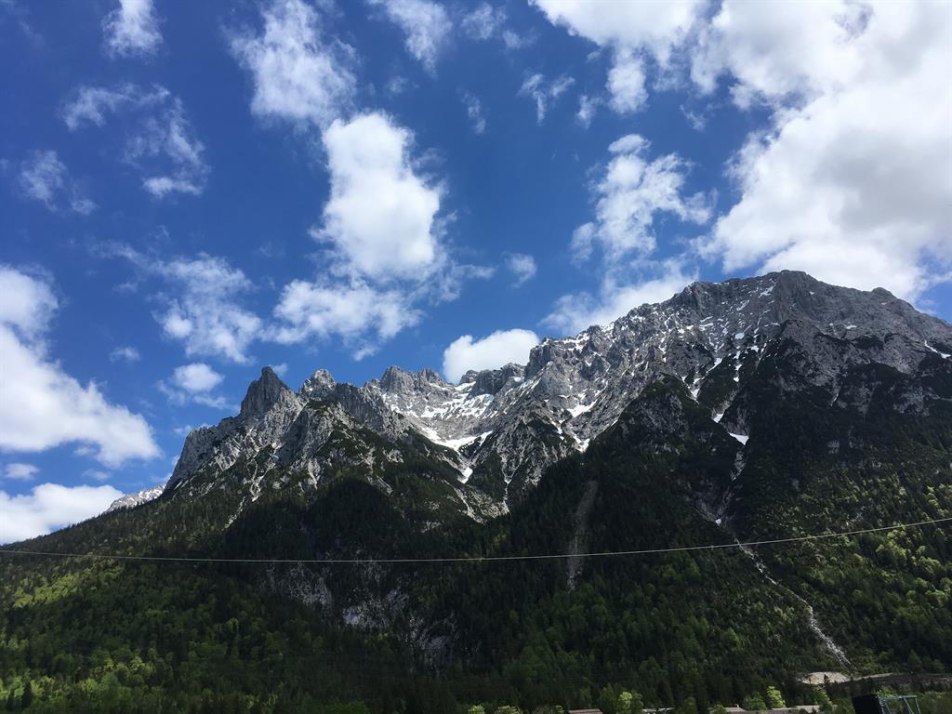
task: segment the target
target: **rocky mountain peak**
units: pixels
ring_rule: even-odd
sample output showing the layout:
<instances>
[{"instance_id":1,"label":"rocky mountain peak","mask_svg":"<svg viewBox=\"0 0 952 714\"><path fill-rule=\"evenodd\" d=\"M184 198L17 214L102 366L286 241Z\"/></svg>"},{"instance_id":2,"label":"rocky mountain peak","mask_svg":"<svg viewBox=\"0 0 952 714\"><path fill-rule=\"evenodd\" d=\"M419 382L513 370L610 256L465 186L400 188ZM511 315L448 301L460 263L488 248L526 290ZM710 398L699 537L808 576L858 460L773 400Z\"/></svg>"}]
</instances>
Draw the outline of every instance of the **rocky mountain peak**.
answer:
<instances>
[{"instance_id":1,"label":"rocky mountain peak","mask_svg":"<svg viewBox=\"0 0 952 714\"><path fill-rule=\"evenodd\" d=\"M293 395L292 390L284 384L271 367L267 366L262 369L260 377L250 384L240 408L240 418L247 419L265 414L273 406L285 395Z\"/></svg>"},{"instance_id":2,"label":"rocky mountain peak","mask_svg":"<svg viewBox=\"0 0 952 714\"><path fill-rule=\"evenodd\" d=\"M447 384L435 370L425 368L417 372L408 371L396 366L390 366L385 371L378 383L381 390L390 393L404 393L414 391L425 391L432 386L441 387Z\"/></svg>"},{"instance_id":3,"label":"rocky mountain peak","mask_svg":"<svg viewBox=\"0 0 952 714\"><path fill-rule=\"evenodd\" d=\"M522 381L526 369L521 365L510 363L500 368L493 370L484 370L473 374L471 381L473 386L471 395L495 395L513 381ZM461 383L467 383L464 378Z\"/></svg>"},{"instance_id":4,"label":"rocky mountain peak","mask_svg":"<svg viewBox=\"0 0 952 714\"><path fill-rule=\"evenodd\" d=\"M338 383L327 369L318 369L303 384L301 390L301 394L307 398L318 399L324 398L333 392Z\"/></svg>"}]
</instances>

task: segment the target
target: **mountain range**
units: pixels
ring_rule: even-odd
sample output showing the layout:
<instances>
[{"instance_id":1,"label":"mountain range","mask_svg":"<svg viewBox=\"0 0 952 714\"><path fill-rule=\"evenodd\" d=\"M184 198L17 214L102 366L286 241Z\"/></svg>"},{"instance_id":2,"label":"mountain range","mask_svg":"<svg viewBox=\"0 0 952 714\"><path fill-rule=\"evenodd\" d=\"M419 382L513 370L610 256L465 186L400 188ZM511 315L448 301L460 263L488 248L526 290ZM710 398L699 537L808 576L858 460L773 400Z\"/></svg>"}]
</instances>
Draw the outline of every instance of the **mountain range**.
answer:
<instances>
[{"instance_id":1,"label":"mountain range","mask_svg":"<svg viewBox=\"0 0 952 714\"><path fill-rule=\"evenodd\" d=\"M21 691L24 676L42 677L51 705L83 694L61 669L17 645L47 636L72 642L65 612L98 611L120 591L132 599L116 625L73 644L80 666L97 683L133 658L165 673L154 680L113 677L117 696L176 690L185 706L201 700L222 707L237 690L262 711L307 710L348 701L372 711L450 711L479 702L590 705L611 687L636 689L650 705L733 704L774 684L813 697L798 676L809 671L948 671L952 664L952 552L941 521L952 514L952 327L880 289L867 292L826 285L801 272L783 272L719 283L694 283L665 302L638 307L612 323L533 347L525 364L467 373L454 385L430 369L414 373L394 367L360 387L339 382L319 369L295 392L267 366L249 387L238 414L190 433L165 489L121 499L101 517L14 548L111 556L222 559L221 564L0 557L5 625L0 653L8 692ZM167 642L148 612L175 608L200 623ZM304 660L278 684L262 673L278 654ZM747 547L725 546L848 531L863 534ZM222 663L238 653L259 663L234 667L222 676ZM165 598L148 609L142 592L152 585ZM247 632L229 608L255 613ZM665 552L635 556L587 556L632 550ZM881 526L922 521L940 523L878 531Z\"/></svg>"}]
</instances>

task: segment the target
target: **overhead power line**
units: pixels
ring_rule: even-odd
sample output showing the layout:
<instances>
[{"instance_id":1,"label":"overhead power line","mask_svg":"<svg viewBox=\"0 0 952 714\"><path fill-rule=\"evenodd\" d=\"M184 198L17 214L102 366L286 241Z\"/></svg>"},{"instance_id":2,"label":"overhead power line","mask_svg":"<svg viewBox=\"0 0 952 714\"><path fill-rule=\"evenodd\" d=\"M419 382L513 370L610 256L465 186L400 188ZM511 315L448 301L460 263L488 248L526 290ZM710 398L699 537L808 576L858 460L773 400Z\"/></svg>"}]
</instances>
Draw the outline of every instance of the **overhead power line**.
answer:
<instances>
[{"instance_id":1,"label":"overhead power line","mask_svg":"<svg viewBox=\"0 0 952 714\"><path fill-rule=\"evenodd\" d=\"M764 540L703 545L681 546L571 554L566 553L523 555L428 557L380 558L237 558L194 556L161 556L91 553L77 553L0 548L0 555L40 556L44 557L128 561L209 564L299 564L322 565L421 564L479 563L496 562L515 562L549 560L566 560L574 558L599 558L726 550L837 538L884 532L902 529L938 525L952 522L952 517L939 518L856 530L806 535Z\"/></svg>"}]
</instances>

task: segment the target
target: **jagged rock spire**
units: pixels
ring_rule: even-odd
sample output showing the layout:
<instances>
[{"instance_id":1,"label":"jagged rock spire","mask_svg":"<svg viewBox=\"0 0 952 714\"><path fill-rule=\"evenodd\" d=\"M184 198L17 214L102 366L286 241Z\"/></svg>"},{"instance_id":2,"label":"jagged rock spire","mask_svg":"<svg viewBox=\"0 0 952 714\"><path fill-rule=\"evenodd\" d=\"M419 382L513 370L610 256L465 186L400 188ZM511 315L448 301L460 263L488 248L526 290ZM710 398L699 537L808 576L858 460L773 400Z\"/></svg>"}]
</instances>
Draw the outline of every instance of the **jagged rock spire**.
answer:
<instances>
[{"instance_id":1,"label":"jagged rock spire","mask_svg":"<svg viewBox=\"0 0 952 714\"><path fill-rule=\"evenodd\" d=\"M278 401L284 393L292 394L292 390L280 380L271 367L267 366L262 369L260 378L251 383L241 404L240 418L245 419L264 414Z\"/></svg>"}]
</instances>

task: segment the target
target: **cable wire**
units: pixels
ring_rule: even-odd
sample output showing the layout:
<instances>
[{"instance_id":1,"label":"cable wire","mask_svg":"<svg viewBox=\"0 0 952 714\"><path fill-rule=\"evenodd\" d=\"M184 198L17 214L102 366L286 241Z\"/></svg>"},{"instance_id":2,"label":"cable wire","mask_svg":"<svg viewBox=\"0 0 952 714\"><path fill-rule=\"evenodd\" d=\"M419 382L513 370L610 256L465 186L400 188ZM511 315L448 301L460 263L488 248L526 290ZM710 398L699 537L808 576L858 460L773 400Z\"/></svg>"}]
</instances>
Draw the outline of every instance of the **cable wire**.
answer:
<instances>
[{"instance_id":1,"label":"cable wire","mask_svg":"<svg viewBox=\"0 0 952 714\"><path fill-rule=\"evenodd\" d=\"M599 558L710 551L771 545L845 537L941 524L952 522L952 516L864 529L754 541L701 545L571 554L566 553L526 555L490 556L458 556L418 558L236 558L193 556L159 556L89 553L74 553L0 548L0 555L14 555L128 561L221 564L276 564L344 565L399 564L437 564L535 561L546 560L564 560L574 558Z\"/></svg>"}]
</instances>

